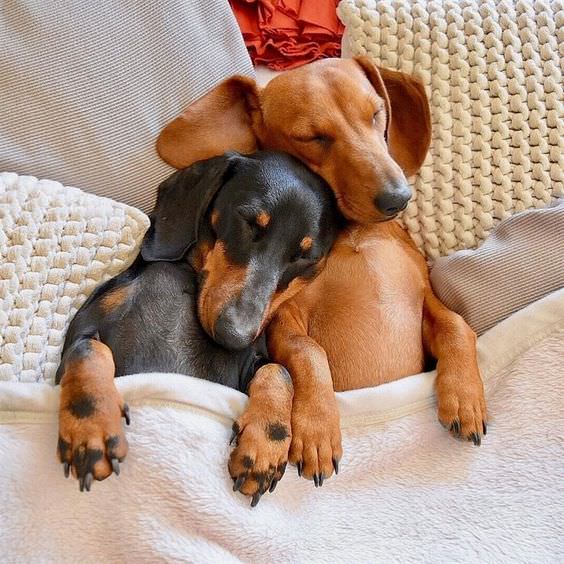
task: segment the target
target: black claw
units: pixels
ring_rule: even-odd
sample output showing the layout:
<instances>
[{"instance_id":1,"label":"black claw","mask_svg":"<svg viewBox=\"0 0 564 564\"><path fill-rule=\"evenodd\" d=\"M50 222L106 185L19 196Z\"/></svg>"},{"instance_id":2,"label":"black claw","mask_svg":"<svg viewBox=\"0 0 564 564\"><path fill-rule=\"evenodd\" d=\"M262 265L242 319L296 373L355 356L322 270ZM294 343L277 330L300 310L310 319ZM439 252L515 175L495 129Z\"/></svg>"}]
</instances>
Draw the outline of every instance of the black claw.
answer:
<instances>
[{"instance_id":1,"label":"black claw","mask_svg":"<svg viewBox=\"0 0 564 564\"><path fill-rule=\"evenodd\" d=\"M87 473L84 479L84 486L87 492L89 492L90 491L93 479L93 476L91 472Z\"/></svg>"},{"instance_id":2,"label":"black claw","mask_svg":"<svg viewBox=\"0 0 564 564\"><path fill-rule=\"evenodd\" d=\"M267 492L269 488L270 482L267 480L266 480L259 486L259 490L258 490L261 495L261 496Z\"/></svg>"},{"instance_id":3,"label":"black claw","mask_svg":"<svg viewBox=\"0 0 564 564\"><path fill-rule=\"evenodd\" d=\"M84 479L85 478L81 477L79 479L79 491L82 492L84 491Z\"/></svg>"},{"instance_id":4,"label":"black claw","mask_svg":"<svg viewBox=\"0 0 564 564\"><path fill-rule=\"evenodd\" d=\"M255 507L257 505L261 498L262 494L259 492L258 492L253 495L251 503L251 507Z\"/></svg>"},{"instance_id":5,"label":"black claw","mask_svg":"<svg viewBox=\"0 0 564 564\"><path fill-rule=\"evenodd\" d=\"M303 466L303 462L302 461L298 461L296 465L297 466L298 476L301 477L302 475Z\"/></svg>"},{"instance_id":6,"label":"black claw","mask_svg":"<svg viewBox=\"0 0 564 564\"><path fill-rule=\"evenodd\" d=\"M313 476L313 480L316 488L319 487L319 479L317 474L314 474Z\"/></svg>"},{"instance_id":7,"label":"black claw","mask_svg":"<svg viewBox=\"0 0 564 564\"><path fill-rule=\"evenodd\" d=\"M123 416L125 419L126 423L129 427L130 423L130 412L129 407L127 403L124 403L123 410Z\"/></svg>"},{"instance_id":8,"label":"black claw","mask_svg":"<svg viewBox=\"0 0 564 564\"><path fill-rule=\"evenodd\" d=\"M470 438L475 446L480 446L481 444L481 440L480 436L476 433L472 433L470 436Z\"/></svg>"},{"instance_id":9,"label":"black claw","mask_svg":"<svg viewBox=\"0 0 564 564\"><path fill-rule=\"evenodd\" d=\"M338 474L339 470L339 460L334 457L332 459L333 465L335 472L336 476Z\"/></svg>"},{"instance_id":10,"label":"black claw","mask_svg":"<svg viewBox=\"0 0 564 564\"><path fill-rule=\"evenodd\" d=\"M117 458L112 458L111 461L112 468L114 473L118 476L119 476L120 472L120 467Z\"/></svg>"},{"instance_id":11,"label":"black claw","mask_svg":"<svg viewBox=\"0 0 564 564\"><path fill-rule=\"evenodd\" d=\"M70 465L69 463L65 461L63 464L64 470L64 474L65 478L68 478L70 473Z\"/></svg>"},{"instance_id":12,"label":"black claw","mask_svg":"<svg viewBox=\"0 0 564 564\"><path fill-rule=\"evenodd\" d=\"M487 426L486 422L484 422L482 423L483 429L483 434L484 436L487 435Z\"/></svg>"},{"instance_id":13,"label":"black claw","mask_svg":"<svg viewBox=\"0 0 564 564\"><path fill-rule=\"evenodd\" d=\"M269 488L269 492L272 493L275 489L277 485L278 481L277 479L273 479L271 483Z\"/></svg>"},{"instance_id":14,"label":"black claw","mask_svg":"<svg viewBox=\"0 0 564 564\"><path fill-rule=\"evenodd\" d=\"M319 486L320 488L323 484L324 480L324 475L325 474L321 473L319 475Z\"/></svg>"},{"instance_id":15,"label":"black claw","mask_svg":"<svg viewBox=\"0 0 564 564\"><path fill-rule=\"evenodd\" d=\"M279 480L284 474L286 469L287 463L288 462L286 462L279 466L277 470L280 476Z\"/></svg>"},{"instance_id":16,"label":"black claw","mask_svg":"<svg viewBox=\"0 0 564 564\"><path fill-rule=\"evenodd\" d=\"M453 433L457 435L460 434L460 421L457 419L455 419L451 424L450 429Z\"/></svg>"},{"instance_id":17,"label":"black claw","mask_svg":"<svg viewBox=\"0 0 564 564\"><path fill-rule=\"evenodd\" d=\"M232 434L229 443L231 446L240 433L241 430L239 424L235 421L232 426Z\"/></svg>"},{"instance_id":18,"label":"black claw","mask_svg":"<svg viewBox=\"0 0 564 564\"><path fill-rule=\"evenodd\" d=\"M238 476L233 486L233 491L235 492L239 491L246 479L246 476L242 475L244 476Z\"/></svg>"}]
</instances>

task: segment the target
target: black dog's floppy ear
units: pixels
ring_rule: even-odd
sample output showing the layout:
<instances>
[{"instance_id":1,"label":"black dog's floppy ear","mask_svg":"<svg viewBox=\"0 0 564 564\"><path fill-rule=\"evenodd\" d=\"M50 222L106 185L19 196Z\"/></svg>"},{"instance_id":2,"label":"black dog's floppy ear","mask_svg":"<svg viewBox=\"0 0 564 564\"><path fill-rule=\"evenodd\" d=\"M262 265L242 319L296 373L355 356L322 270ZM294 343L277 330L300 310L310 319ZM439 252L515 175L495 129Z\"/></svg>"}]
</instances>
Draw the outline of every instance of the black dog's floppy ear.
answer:
<instances>
[{"instance_id":1,"label":"black dog's floppy ear","mask_svg":"<svg viewBox=\"0 0 564 564\"><path fill-rule=\"evenodd\" d=\"M151 216L151 225L144 238L141 248L141 256L146 261L173 261L180 260L197 240L198 230L201 220L206 213L214 197L223 184L230 168L240 156L238 153L226 153L225 155L198 162L173 174L159 186L156 205Z\"/></svg>"}]
</instances>

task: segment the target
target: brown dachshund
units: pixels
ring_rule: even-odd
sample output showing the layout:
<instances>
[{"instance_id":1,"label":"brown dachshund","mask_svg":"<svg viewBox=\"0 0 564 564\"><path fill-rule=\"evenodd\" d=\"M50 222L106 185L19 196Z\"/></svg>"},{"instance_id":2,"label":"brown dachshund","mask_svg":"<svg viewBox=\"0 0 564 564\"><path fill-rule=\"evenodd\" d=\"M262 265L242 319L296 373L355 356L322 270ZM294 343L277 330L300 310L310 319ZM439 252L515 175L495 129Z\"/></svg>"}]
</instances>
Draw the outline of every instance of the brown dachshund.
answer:
<instances>
[{"instance_id":1,"label":"brown dachshund","mask_svg":"<svg viewBox=\"0 0 564 564\"><path fill-rule=\"evenodd\" d=\"M339 417L334 392L376 385L422 371L428 359L437 361L436 389L439 421L456 436L480 445L487 418L483 387L478 367L475 335L462 318L442 305L431 289L425 260L401 226L392 219L407 206L411 193L405 177L415 174L422 165L430 143L431 129L428 102L421 82L405 74L375 67L366 57L349 60L328 59L281 74L262 89L247 77L233 77L193 104L162 131L156 147L163 160L178 168L228 149L251 152L257 147L284 150L298 157L329 183L349 224L342 231L319 278L280 308L268 331L269 352L273 360L287 366L293 379L292 440L288 459L297 465L299 473L319 485L335 471L342 455Z\"/></svg>"}]
</instances>

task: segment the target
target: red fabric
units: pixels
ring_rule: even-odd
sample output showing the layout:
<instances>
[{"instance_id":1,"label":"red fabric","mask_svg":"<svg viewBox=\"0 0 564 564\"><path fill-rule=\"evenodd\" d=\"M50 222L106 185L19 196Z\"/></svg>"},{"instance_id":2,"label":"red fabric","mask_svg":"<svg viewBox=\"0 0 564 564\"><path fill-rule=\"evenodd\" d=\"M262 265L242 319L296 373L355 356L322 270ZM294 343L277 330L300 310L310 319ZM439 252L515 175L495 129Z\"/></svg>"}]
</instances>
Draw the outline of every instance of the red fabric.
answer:
<instances>
[{"instance_id":1,"label":"red fabric","mask_svg":"<svg viewBox=\"0 0 564 564\"><path fill-rule=\"evenodd\" d=\"M240 26L246 46L255 65L261 64L275 70L281 70L296 67L320 58L340 56L340 41L344 29L336 14L337 0L229 0Z\"/></svg>"}]
</instances>

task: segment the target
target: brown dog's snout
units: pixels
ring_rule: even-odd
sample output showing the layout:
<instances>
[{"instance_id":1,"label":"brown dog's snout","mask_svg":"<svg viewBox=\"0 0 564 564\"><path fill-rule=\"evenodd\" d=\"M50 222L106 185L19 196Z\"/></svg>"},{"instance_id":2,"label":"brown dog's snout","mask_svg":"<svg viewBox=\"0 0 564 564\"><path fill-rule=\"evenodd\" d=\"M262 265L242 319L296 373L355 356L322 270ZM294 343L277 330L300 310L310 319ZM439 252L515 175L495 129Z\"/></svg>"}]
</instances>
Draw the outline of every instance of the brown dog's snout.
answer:
<instances>
[{"instance_id":1,"label":"brown dog's snout","mask_svg":"<svg viewBox=\"0 0 564 564\"><path fill-rule=\"evenodd\" d=\"M393 217L406 208L412 195L410 187L405 179L388 181L374 199L374 204L379 212L386 217Z\"/></svg>"}]
</instances>

